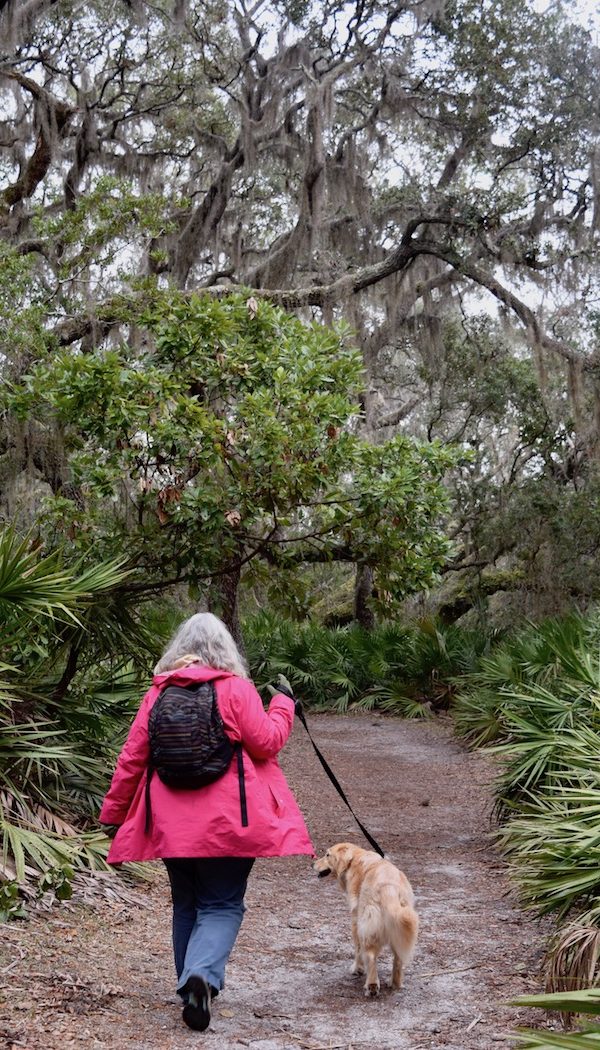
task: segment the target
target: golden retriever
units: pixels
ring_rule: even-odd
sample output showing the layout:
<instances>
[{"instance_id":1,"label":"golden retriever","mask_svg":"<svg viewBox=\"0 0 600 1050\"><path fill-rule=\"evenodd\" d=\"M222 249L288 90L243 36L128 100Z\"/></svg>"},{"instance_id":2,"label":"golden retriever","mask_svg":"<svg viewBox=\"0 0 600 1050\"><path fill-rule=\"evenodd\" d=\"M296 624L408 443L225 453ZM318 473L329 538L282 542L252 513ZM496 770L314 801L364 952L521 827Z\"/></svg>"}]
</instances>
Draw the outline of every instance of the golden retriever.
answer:
<instances>
[{"instance_id":1,"label":"golden retriever","mask_svg":"<svg viewBox=\"0 0 600 1050\"><path fill-rule=\"evenodd\" d=\"M338 843L329 848L325 855L314 862L314 868L320 877L333 874L347 894L352 920L352 933L355 949L355 958L351 973L363 975L366 971L364 990L367 997L379 995L380 985L377 969L377 959L382 949L388 944L393 952L392 988L401 989L404 969L411 959L417 939L419 921L414 906L414 896L410 883L404 874L388 860L380 858L376 853L349 843Z\"/></svg>"}]
</instances>

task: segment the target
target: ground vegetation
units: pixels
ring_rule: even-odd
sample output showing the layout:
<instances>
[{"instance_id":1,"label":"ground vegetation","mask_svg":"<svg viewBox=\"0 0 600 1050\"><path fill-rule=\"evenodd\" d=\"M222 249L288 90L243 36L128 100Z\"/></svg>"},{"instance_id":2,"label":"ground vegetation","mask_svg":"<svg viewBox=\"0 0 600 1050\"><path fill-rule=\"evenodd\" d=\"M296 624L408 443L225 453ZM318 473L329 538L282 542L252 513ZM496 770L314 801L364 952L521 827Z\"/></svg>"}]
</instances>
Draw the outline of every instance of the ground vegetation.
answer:
<instances>
[{"instance_id":1,"label":"ground vegetation","mask_svg":"<svg viewBox=\"0 0 600 1050\"><path fill-rule=\"evenodd\" d=\"M489 655L483 655L477 669L463 677L455 702L455 722L458 732L473 747L485 747L502 760L496 784L496 813L500 823L498 842L508 860L524 904L538 914L553 915L558 926L548 948L545 970L547 988L561 992L598 983L600 955L600 885L595 861L600 800L597 757L600 742L598 716L598 615L576 616L528 627L503 640Z\"/></svg>"}]
</instances>

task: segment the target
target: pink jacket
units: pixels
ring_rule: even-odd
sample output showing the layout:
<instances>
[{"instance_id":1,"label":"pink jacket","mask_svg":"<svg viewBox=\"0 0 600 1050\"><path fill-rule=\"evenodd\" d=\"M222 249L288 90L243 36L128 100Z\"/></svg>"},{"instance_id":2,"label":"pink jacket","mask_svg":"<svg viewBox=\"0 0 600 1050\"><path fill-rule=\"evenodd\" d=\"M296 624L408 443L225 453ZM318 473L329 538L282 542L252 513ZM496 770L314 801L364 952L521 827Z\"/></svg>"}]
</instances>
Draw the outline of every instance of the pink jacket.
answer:
<instances>
[{"instance_id":1,"label":"pink jacket","mask_svg":"<svg viewBox=\"0 0 600 1050\"><path fill-rule=\"evenodd\" d=\"M107 857L110 863L178 857L207 857L228 856L251 857L308 854L314 857L314 850L302 816L277 761L277 756L291 733L294 717L294 703L284 694L276 694L265 713L260 696L252 683L226 671L195 665L155 676L153 685L144 697L119 757L114 775L100 813L100 822L120 825ZM145 832L145 789L149 756L148 718L151 708L167 681L182 685L214 679L218 705L227 735L233 741L242 741L248 815L248 827L242 827L237 767L235 759L225 774L212 784L194 790L174 789L167 786L154 773L150 785L152 817L150 831Z\"/></svg>"}]
</instances>

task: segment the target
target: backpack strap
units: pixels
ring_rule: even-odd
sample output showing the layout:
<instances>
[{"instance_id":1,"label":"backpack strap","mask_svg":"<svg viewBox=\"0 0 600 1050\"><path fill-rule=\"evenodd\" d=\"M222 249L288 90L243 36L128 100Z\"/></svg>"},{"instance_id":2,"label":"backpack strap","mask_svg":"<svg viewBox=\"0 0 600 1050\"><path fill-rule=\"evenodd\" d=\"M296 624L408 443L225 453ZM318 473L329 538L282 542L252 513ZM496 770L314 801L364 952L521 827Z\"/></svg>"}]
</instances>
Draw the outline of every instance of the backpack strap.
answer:
<instances>
[{"instance_id":1,"label":"backpack strap","mask_svg":"<svg viewBox=\"0 0 600 1050\"><path fill-rule=\"evenodd\" d=\"M237 761L240 800L241 818L242 827L248 827L247 799L246 795L244 765L243 764L243 752L242 743L238 742L235 746Z\"/></svg>"},{"instance_id":2,"label":"backpack strap","mask_svg":"<svg viewBox=\"0 0 600 1050\"><path fill-rule=\"evenodd\" d=\"M147 773L145 789L145 821L144 830L145 834L148 834L150 830L152 822L151 801L150 785L154 769L153 765L150 762L147 768Z\"/></svg>"}]
</instances>

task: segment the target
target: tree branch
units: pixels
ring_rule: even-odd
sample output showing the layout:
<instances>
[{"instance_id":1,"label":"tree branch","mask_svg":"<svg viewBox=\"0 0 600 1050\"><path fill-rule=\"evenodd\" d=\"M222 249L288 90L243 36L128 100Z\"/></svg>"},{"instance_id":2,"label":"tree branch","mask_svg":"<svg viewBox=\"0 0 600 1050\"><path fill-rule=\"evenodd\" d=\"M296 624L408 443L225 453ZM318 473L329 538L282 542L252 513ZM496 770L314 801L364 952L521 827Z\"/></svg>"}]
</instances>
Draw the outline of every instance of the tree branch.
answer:
<instances>
[{"instance_id":1,"label":"tree branch","mask_svg":"<svg viewBox=\"0 0 600 1050\"><path fill-rule=\"evenodd\" d=\"M248 289L249 293L288 310L300 309L309 306L324 308L338 305L392 275L402 272L420 255L430 255L450 265L459 277L467 278L490 291L495 298L514 312L535 342L557 354L564 359L588 369L594 367L592 360L588 360L576 349L545 331L534 311L493 275L468 258L463 258L449 246L421 238L414 239L414 234L420 225L437 221L423 216L414 219L408 225L398 247L377 263L346 274L329 284L303 288L277 289ZM104 334L114 325L125 322L124 312L148 306L151 300L147 292L118 296L101 305L94 314L84 314L60 321L51 333L61 345L70 345L94 331ZM211 287L185 291L185 295L202 294L222 298L232 293L232 285Z\"/></svg>"},{"instance_id":2,"label":"tree branch","mask_svg":"<svg viewBox=\"0 0 600 1050\"><path fill-rule=\"evenodd\" d=\"M18 83L33 96L38 113L40 124L34 151L22 170L17 181L2 192L3 208L5 212L23 199L30 197L48 172L52 159L52 145L55 134L58 138L63 135L76 111L73 107L57 99L37 83L16 70L0 68L0 76Z\"/></svg>"}]
</instances>

